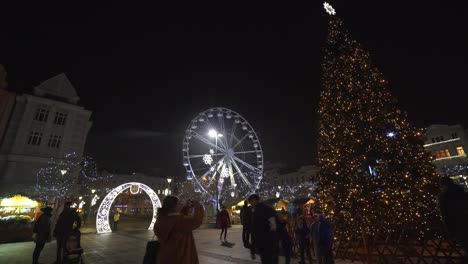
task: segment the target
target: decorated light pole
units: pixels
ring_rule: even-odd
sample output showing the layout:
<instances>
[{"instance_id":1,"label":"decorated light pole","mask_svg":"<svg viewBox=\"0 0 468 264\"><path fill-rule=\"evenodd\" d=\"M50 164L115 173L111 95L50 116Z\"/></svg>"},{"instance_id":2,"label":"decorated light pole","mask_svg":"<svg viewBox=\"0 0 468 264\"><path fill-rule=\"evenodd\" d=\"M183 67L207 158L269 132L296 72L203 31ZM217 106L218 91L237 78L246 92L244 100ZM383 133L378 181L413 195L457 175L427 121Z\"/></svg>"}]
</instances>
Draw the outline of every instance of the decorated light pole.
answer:
<instances>
[{"instance_id":1,"label":"decorated light pole","mask_svg":"<svg viewBox=\"0 0 468 264\"><path fill-rule=\"evenodd\" d=\"M215 163L214 167L216 171L215 172L214 176L216 181L216 209L219 210L219 185L220 181L222 184L224 180L219 178L216 174L218 171L217 165L218 161L218 156L217 158L218 150L218 138L223 136L222 134L218 134L216 131L216 130L213 129L209 131L208 135L213 138L214 136L215 140Z\"/></svg>"}]
</instances>

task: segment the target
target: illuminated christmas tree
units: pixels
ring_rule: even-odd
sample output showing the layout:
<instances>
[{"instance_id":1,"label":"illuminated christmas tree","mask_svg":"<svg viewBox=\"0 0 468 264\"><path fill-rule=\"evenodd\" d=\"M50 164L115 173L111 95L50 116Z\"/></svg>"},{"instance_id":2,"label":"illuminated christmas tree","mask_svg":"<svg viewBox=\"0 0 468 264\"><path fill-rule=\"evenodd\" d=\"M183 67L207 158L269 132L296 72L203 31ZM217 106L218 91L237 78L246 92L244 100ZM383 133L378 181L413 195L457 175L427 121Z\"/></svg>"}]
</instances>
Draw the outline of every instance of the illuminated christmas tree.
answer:
<instances>
[{"instance_id":1,"label":"illuminated christmas tree","mask_svg":"<svg viewBox=\"0 0 468 264\"><path fill-rule=\"evenodd\" d=\"M98 193L101 191L98 187L109 180L113 176L103 176L98 174L96 163L91 157L85 156L80 156L75 153L69 153L60 159L56 159L52 158L48 160L48 164L39 170L36 176L36 185L31 193L31 195L45 201L52 199L64 200L64 199L80 197L80 193L88 194L90 189L97 189Z\"/></svg>"},{"instance_id":2,"label":"illuminated christmas tree","mask_svg":"<svg viewBox=\"0 0 468 264\"><path fill-rule=\"evenodd\" d=\"M360 234L373 235L379 227L389 231L401 224L417 223L414 227L418 234L423 235L427 228L431 216L437 215L436 195L438 178L430 157L423 148L423 131L410 126L405 113L398 109L396 99L391 96L388 90L388 84L382 74L372 62L369 53L356 41L351 39L341 20L336 16L333 8L325 3L325 9L330 14L329 30L324 51L323 72L323 85L319 110L320 117L319 140L319 160L321 167L320 185L322 192L322 209L326 216L334 220L340 217L355 229L337 230L342 235Z\"/></svg>"}]
</instances>

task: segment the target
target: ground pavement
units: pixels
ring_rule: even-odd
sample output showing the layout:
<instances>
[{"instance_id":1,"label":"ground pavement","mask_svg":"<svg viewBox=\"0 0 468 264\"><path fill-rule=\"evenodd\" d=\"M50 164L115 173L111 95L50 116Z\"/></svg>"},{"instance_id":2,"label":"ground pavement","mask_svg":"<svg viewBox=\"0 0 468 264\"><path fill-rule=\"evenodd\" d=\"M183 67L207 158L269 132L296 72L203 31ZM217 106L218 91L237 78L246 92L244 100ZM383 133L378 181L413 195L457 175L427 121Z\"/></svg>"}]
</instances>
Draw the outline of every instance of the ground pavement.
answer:
<instances>
[{"instance_id":1,"label":"ground pavement","mask_svg":"<svg viewBox=\"0 0 468 264\"><path fill-rule=\"evenodd\" d=\"M149 230L125 230L107 234L95 234L95 229L83 227L82 230L82 246L85 252L83 256L84 263L89 264L101 264L120 263L125 264L142 263L143 258L147 241L151 240L153 232ZM236 244L231 248L222 246L218 239L220 230L208 228L201 228L194 231L194 235L197 247L200 263L205 264L225 264L240 263L244 264L259 263L259 255L255 261L250 259L249 251L243 247L241 239L242 230L241 226L234 226L228 230L228 241ZM0 263L11 264L26 264L32 262L32 254L34 247L34 242L23 242L21 243L0 244ZM45 245L39 263L50 264L55 261L56 243L54 241ZM336 263L348 263L337 259ZM293 259L292 263L298 263L298 259ZM279 263L285 263L282 258Z\"/></svg>"}]
</instances>

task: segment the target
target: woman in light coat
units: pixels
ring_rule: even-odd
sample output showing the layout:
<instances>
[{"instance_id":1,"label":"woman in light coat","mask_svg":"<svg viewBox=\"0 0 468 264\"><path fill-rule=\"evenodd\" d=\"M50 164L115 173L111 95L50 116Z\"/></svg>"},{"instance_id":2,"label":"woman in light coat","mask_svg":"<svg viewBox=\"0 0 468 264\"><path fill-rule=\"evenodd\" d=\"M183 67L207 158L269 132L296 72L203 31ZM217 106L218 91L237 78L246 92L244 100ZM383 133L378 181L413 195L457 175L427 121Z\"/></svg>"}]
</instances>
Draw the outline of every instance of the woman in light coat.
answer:
<instances>
[{"instance_id":1,"label":"woman in light coat","mask_svg":"<svg viewBox=\"0 0 468 264\"><path fill-rule=\"evenodd\" d=\"M189 207L194 208L194 212L193 215L181 214L178 209L179 207L179 199L175 196L166 196L163 201L163 205L158 211L158 218L155 224L154 230L155 234L160 242L160 248L157 256L156 263L161 264L167 263L180 264L199 264L198 257L192 231L198 228L202 223L204 215L203 207L198 202L194 203L189 203Z\"/></svg>"}]
</instances>

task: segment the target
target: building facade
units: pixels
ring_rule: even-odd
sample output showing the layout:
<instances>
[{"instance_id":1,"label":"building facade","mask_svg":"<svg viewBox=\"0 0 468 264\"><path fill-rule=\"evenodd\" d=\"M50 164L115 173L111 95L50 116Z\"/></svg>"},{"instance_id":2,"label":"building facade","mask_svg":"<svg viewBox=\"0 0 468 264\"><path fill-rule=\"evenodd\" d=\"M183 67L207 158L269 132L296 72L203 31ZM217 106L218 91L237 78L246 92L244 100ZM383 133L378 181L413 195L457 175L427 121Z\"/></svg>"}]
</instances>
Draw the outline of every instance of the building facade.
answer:
<instances>
[{"instance_id":1,"label":"building facade","mask_svg":"<svg viewBox=\"0 0 468 264\"><path fill-rule=\"evenodd\" d=\"M311 182L317 182L317 174L319 173L320 169L317 165L305 165L300 167L297 171L287 172L282 172L285 167L283 164L269 164L267 163L265 167L263 179L265 186L272 187L283 186L287 185L291 186L298 185L302 183Z\"/></svg>"},{"instance_id":2,"label":"building facade","mask_svg":"<svg viewBox=\"0 0 468 264\"><path fill-rule=\"evenodd\" d=\"M4 194L23 190L35 183L37 171L42 167L47 165L48 160L52 158L61 159L66 153L76 152L79 156L83 154L87 136L92 124L90 120L91 112L78 105L79 98L74 87L66 76L62 73L45 81L35 88L33 95L25 94L16 96L15 103L0 146L0 194Z\"/></svg>"},{"instance_id":3,"label":"building facade","mask_svg":"<svg viewBox=\"0 0 468 264\"><path fill-rule=\"evenodd\" d=\"M427 151L430 151L434 159L433 161L437 168L437 173L444 175L451 176L459 182L466 183L468 163L468 158L465 151L468 151L468 142L467 131L460 125L452 125L436 124L428 127L425 134L427 139L426 140L424 146Z\"/></svg>"}]
</instances>

